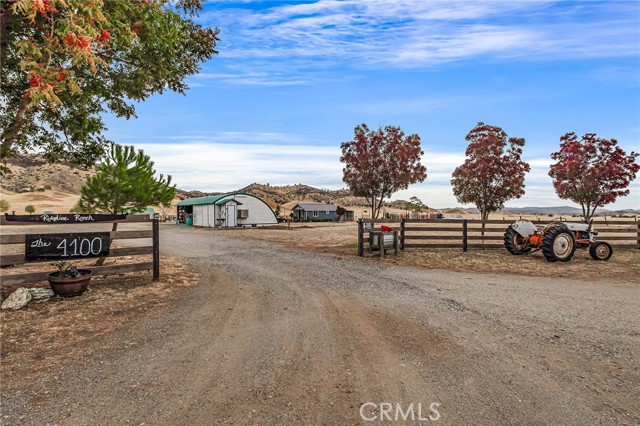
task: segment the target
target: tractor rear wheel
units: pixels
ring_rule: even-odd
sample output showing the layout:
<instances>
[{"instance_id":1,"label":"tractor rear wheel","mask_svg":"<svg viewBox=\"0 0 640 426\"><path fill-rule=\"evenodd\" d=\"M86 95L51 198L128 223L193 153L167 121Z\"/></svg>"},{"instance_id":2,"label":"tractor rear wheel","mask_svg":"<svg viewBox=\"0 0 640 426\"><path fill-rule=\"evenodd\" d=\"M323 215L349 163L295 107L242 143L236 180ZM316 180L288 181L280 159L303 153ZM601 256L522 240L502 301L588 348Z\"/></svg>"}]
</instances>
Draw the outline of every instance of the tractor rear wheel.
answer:
<instances>
[{"instance_id":1,"label":"tractor rear wheel","mask_svg":"<svg viewBox=\"0 0 640 426\"><path fill-rule=\"evenodd\" d=\"M613 251L611 245L605 242L600 241L592 244L589 249L589 253L594 260L600 260L605 261L610 259L612 255Z\"/></svg>"},{"instance_id":2,"label":"tractor rear wheel","mask_svg":"<svg viewBox=\"0 0 640 426\"><path fill-rule=\"evenodd\" d=\"M546 260L554 262L556 261L565 262L569 261L574 255L576 248L575 237L565 224L556 224L544 233L541 248Z\"/></svg>"},{"instance_id":3,"label":"tractor rear wheel","mask_svg":"<svg viewBox=\"0 0 640 426\"><path fill-rule=\"evenodd\" d=\"M508 227L504 234L504 244L506 248L511 254L516 255L528 254L532 250L525 238L521 237L512 227Z\"/></svg>"}]
</instances>

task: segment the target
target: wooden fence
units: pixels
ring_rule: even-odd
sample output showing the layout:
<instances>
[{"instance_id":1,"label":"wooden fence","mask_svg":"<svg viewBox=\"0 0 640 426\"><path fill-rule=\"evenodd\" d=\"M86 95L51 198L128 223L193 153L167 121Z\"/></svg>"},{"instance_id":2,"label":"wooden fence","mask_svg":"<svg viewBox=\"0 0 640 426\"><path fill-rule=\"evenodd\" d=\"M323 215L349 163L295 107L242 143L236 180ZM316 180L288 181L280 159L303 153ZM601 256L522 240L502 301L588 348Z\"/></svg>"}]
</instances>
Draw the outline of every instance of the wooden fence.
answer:
<instances>
[{"instance_id":1,"label":"wooden fence","mask_svg":"<svg viewBox=\"0 0 640 426\"><path fill-rule=\"evenodd\" d=\"M86 221L79 223L54 223L43 221L28 221L12 220L6 216L0 216L0 225L6 230L5 226L54 226L63 225L67 228L74 227L74 231L81 226L83 231L101 225L119 223L145 223L150 225L149 229L108 231L100 233L108 235L108 241L142 239L151 239L151 245L110 248L106 257L113 257L134 256L152 254L153 258L152 262L144 262L90 267L94 275L107 275L148 270L153 270L153 280L158 281L160 272L159 249L159 220L157 214L153 217L146 215L130 215L122 219L92 222ZM42 281L47 280L48 272L35 272L8 274L5 267L35 262L52 262L51 258L44 260L30 260L26 254L28 249L26 240L32 241L34 232L29 228L28 232L14 233L7 233L3 232L0 236L0 265L2 269L1 280L3 285L9 285ZM54 260L75 260L93 257L102 257L96 253L85 255L80 253L58 258ZM92 234L80 232L73 234L35 234L36 237L72 236L79 236ZM73 216L71 215L55 215L59 216Z\"/></svg>"},{"instance_id":2,"label":"wooden fence","mask_svg":"<svg viewBox=\"0 0 640 426\"><path fill-rule=\"evenodd\" d=\"M514 220L490 220L483 222L479 220L455 219L404 219L400 220L386 219L361 219L358 223L358 252L360 256L364 255L365 233L369 231L380 231L380 225L385 224L400 232L400 249L459 248L465 251L469 249L482 249L503 248L504 231ZM612 246L622 248L640 248L640 222L632 220L622 220L620 221L593 221L593 227L598 233L596 240L609 242ZM550 222L541 220L532 220L535 225L543 225Z\"/></svg>"}]
</instances>

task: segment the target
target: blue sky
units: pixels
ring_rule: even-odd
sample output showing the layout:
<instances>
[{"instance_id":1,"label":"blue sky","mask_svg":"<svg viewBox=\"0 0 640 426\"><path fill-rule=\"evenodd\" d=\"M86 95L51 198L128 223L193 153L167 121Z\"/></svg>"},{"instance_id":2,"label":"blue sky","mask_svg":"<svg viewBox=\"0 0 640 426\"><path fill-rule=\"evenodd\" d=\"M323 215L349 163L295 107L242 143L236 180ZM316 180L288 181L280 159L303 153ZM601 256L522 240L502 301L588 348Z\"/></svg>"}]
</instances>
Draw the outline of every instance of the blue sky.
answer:
<instances>
[{"instance_id":1,"label":"blue sky","mask_svg":"<svg viewBox=\"0 0 640 426\"><path fill-rule=\"evenodd\" d=\"M526 178L526 196L506 203L510 206L573 205L556 197L548 173L551 152L558 149L559 137L568 131L597 133L600 137L615 138L626 151L640 151L640 1L523 1L329 0L316 2L248 1L208 1L199 19L204 24L221 28L219 54L203 66L200 73L187 79L190 86L187 96L171 94L158 95L138 106L138 119L128 121L108 117L108 136L121 143L132 144L150 154L159 172L172 175L180 188L227 192L257 182L278 185L301 183L331 189L343 188L339 144L352 138L355 125L365 122L371 127L397 124L407 133L420 134L429 178L394 195L393 199L417 196L431 207L457 206L449 184L452 170L464 161L465 135L480 121L502 127L510 136L525 137L524 157L533 168ZM608 208L640 208L640 177L632 185L632 193Z\"/></svg>"}]
</instances>

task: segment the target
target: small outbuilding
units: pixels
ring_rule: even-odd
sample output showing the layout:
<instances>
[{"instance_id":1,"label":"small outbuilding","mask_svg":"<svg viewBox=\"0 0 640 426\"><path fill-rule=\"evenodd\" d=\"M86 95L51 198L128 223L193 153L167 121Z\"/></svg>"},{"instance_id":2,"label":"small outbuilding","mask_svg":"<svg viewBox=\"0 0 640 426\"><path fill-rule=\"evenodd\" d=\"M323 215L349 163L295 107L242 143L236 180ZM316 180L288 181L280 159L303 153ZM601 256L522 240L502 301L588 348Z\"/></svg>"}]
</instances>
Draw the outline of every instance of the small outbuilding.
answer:
<instances>
[{"instance_id":1,"label":"small outbuilding","mask_svg":"<svg viewBox=\"0 0 640 426\"><path fill-rule=\"evenodd\" d=\"M339 218L337 212L337 206L333 204L324 204L300 203L294 206L292 210L293 219L297 221L337 221Z\"/></svg>"},{"instance_id":2,"label":"small outbuilding","mask_svg":"<svg viewBox=\"0 0 640 426\"><path fill-rule=\"evenodd\" d=\"M208 227L227 227L264 226L278 224L277 219L271 207L261 199L250 194L242 193L232 193L222 195L192 198L177 202L178 217L191 217L193 226Z\"/></svg>"}]
</instances>

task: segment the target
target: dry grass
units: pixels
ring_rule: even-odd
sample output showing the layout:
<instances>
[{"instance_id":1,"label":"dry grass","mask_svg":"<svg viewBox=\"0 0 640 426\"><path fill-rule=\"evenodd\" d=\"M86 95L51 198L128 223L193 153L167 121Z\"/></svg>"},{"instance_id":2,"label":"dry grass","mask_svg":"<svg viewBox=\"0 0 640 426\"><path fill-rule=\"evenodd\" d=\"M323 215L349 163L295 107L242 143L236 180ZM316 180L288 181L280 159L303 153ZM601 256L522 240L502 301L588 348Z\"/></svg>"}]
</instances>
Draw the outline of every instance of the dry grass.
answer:
<instances>
[{"instance_id":1,"label":"dry grass","mask_svg":"<svg viewBox=\"0 0 640 426\"><path fill-rule=\"evenodd\" d=\"M614 256L607 262L593 261L586 250L578 250L571 261L566 263L547 262L540 252L525 256L513 256L501 247L489 250L476 249L465 252L460 249L407 249L398 256L387 256L381 262L394 264L473 273L488 273L521 275L534 278L543 277L561 277L585 280L606 280L622 285L640 285L640 251L632 249L614 249ZM353 223L340 224L298 225L289 230L284 227L268 229L255 229L231 231L247 237L275 242L306 250L344 257L357 257L357 225ZM380 259L374 256L372 260Z\"/></svg>"},{"instance_id":2,"label":"dry grass","mask_svg":"<svg viewBox=\"0 0 640 426\"><path fill-rule=\"evenodd\" d=\"M198 282L198 276L189 270L187 265L178 259L163 257L162 262L161 281L152 282L150 272L139 272L92 278L89 291L81 296L67 299L56 297L45 303L31 304L19 311L0 311L0 320L2 324L1 347L3 391L20 387L22 382L38 371L48 369L54 371L64 363L66 359L91 356L95 352L115 344L106 335L125 329L140 318L148 315L164 305L182 289ZM116 342L117 345L128 345L128 342Z\"/></svg>"},{"instance_id":3,"label":"dry grass","mask_svg":"<svg viewBox=\"0 0 640 426\"><path fill-rule=\"evenodd\" d=\"M522 275L535 279L539 277L558 277L579 279L585 281L594 280L607 280L621 285L640 284L640 251L631 249L619 250L614 250L614 255L610 260L605 262L592 260L587 251L578 250L572 260L568 262L547 262L540 252L525 256L513 256L503 249L481 250L471 250L465 253L457 249L433 249L423 250L406 250L398 259L398 263L435 269L444 269L463 272L508 274Z\"/></svg>"}]
</instances>

